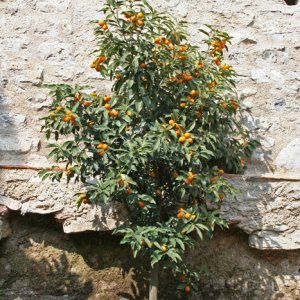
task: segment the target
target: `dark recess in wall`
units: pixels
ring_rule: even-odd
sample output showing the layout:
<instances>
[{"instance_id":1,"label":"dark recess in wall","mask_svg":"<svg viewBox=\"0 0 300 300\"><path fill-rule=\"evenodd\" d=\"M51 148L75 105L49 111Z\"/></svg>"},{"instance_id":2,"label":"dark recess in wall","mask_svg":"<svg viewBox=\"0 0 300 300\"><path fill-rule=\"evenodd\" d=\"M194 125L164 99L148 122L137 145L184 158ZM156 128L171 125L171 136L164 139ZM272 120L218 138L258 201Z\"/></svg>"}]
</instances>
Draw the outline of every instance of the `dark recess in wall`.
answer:
<instances>
[{"instance_id":1,"label":"dark recess in wall","mask_svg":"<svg viewBox=\"0 0 300 300\"><path fill-rule=\"evenodd\" d=\"M292 5L296 5L298 2L298 0L285 0L286 4L290 6Z\"/></svg>"}]
</instances>

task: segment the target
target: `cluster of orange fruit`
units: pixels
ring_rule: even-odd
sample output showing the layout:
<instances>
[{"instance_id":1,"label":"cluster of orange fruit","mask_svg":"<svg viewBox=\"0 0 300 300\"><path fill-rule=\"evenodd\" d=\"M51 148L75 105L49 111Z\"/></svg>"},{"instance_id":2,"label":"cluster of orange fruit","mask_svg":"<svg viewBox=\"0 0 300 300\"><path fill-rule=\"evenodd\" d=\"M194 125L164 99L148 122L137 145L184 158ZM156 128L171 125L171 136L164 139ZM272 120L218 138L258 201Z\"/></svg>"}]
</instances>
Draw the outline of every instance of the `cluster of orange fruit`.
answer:
<instances>
[{"instance_id":1,"label":"cluster of orange fruit","mask_svg":"<svg viewBox=\"0 0 300 300\"><path fill-rule=\"evenodd\" d=\"M164 45L170 49L170 50L174 50L174 45L172 43L170 39L168 39L161 37L155 37L154 39L154 43L155 43L158 49L159 49Z\"/></svg>"},{"instance_id":2,"label":"cluster of orange fruit","mask_svg":"<svg viewBox=\"0 0 300 300\"><path fill-rule=\"evenodd\" d=\"M189 73L185 72L181 73L182 72L177 72L177 75L174 77L169 78L168 82L176 82L178 84L182 84L182 83L191 81L193 78L193 76Z\"/></svg>"},{"instance_id":3,"label":"cluster of orange fruit","mask_svg":"<svg viewBox=\"0 0 300 300\"><path fill-rule=\"evenodd\" d=\"M190 103L195 103L196 97L197 99L197 94L198 94L197 90L192 90L188 96L187 94L187 98ZM185 108L186 106L186 102L182 101L180 104L181 109L182 108Z\"/></svg>"},{"instance_id":4,"label":"cluster of orange fruit","mask_svg":"<svg viewBox=\"0 0 300 300\"><path fill-rule=\"evenodd\" d=\"M101 63L105 62L106 58L106 57L102 55L103 56L100 56L95 60L93 62L90 66L92 68L96 69L97 72L99 72L101 68Z\"/></svg>"},{"instance_id":5,"label":"cluster of orange fruit","mask_svg":"<svg viewBox=\"0 0 300 300\"><path fill-rule=\"evenodd\" d=\"M126 192L128 195L131 195L133 192L131 188L130 189L130 184L127 182L125 182ZM123 186L124 185L124 181L121 179L120 178L117 182L119 186Z\"/></svg>"},{"instance_id":6,"label":"cluster of orange fruit","mask_svg":"<svg viewBox=\"0 0 300 300\"><path fill-rule=\"evenodd\" d=\"M213 49L209 52L212 54L216 53L214 52L220 52L218 53L222 54L223 50L226 46L226 40L218 41L220 40L213 40L210 44L210 45L212 48Z\"/></svg>"},{"instance_id":7,"label":"cluster of orange fruit","mask_svg":"<svg viewBox=\"0 0 300 300\"><path fill-rule=\"evenodd\" d=\"M194 221L195 220L197 216L195 214L191 214L187 212L185 212L183 208L179 208L178 211L177 215L175 216L179 219L183 219L183 218L188 220L190 219Z\"/></svg>"},{"instance_id":8,"label":"cluster of orange fruit","mask_svg":"<svg viewBox=\"0 0 300 300\"><path fill-rule=\"evenodd\" d=\"M181 133L180 125L175 122L176 121L172 120L173 119L169 120L169 125L173 127L175 126L175 131L178 136L180 136L178 140L181 143L183 143L187 141L190 144L194 143L190 133L188 132L186 132L181 136L180 137ZM161 126L165 129L167 128L165 124L164 124Z\"/></svg>"},{"instance_id":9,"label":"cluster of orange fruit","mask_svg":"<svg viewBox=\"0 0 300 300\"><path fill-rule=\"evenodd\" d=\"M103 156L105 152L106 151L110 148L109 147L106 143L101 143L97 145L96 148L99 149L103 149L97 153L100 154L98 155Z\"/></svg>"},{"instance_id":10,"label":"cluster of orange fruit","mask_svg":"<svg viewBox=\"0 0 300 300\"><path fill-rule=\"evenodd\" d=\"M186 280L186 276L184 274L180 274L179 277L179 281L181 282L185 282ZM184 290L187 294L188 293L191 291L191 287L188 285L187 284L184 288Z\"/></svg>"},{"instance_id":11,"label":"cluster of orange fruit","mask_svg":"<svg viewBox=\"0 0 300 300\"><path fill-rule=\"evenodd\" d=\"M101 20L99 20L98 23L101 28L106 31L107 29L108 31L108 26L105 21Z\"/></svg>"},{"instance_id":12,"label":"cluster of orange fruit","mask_svg":"<svg viewBox=\"0 0 300 300\"><path fill-rule=\"evenodd\" d=\"M230 100L228 105L228 103L227 103L223 101L220 101L219 106L220 104L220 107L224 109L228 109L229 104L230 106L235 110L237 110L239 107L238 103L234 100Z\"/></svg>"},{"instance_id":13,"label":"cluster of orange fruit","mask_svg":"<svg viewBox=\"0 0 300 300\"><path fill-rule=\"evenodd\" d=\"M228 71L233 71L233 68L229 65L225 64L221 64L220 67L222 69Z\"/></svg>"},{"instance_id":14,"label":"cluster of orange fruit","mask_svg":"<svg viewBox=\"0 0 300 300\"><path fill-rule=\"evenodd\" d=\"M185 184L187 184L192 185L193 183L194 178L196 175L197 174L193 174L193 173L189 171L187 175L188 175L186 179L185 180Z\"/></svg>"},{"instance_id":15,"label":"cluster of orange fruit","mask_svg":"<svg viewBox=\"0 0 300 300\"><path fill-rule=\"evenodd\" d=\"M143 26L144 22L143 23L144 14L142 12L138 12L140 13L134 14L124 13L124 17L126 18L128 22L131 22L135 24L140 27Z\"/></svg>"},{"instance_id":16,"label":"cluster of orange fruit","mask_svg":"<svg viewBox=\"0 0 300 300\"><path fill-rule=\"evenodd\" d=\"M103 101L105 103L104 105L105 109L109 110L109 116L114 117L118 117L119 113L117 110L111 110L111 106L108 102L111 100L111 96L104 96Z\"/></svg>"},{"instance_id":17,"label":"cluster of orange fruit","mask_svg":"<svg viewBox=\"0 0 300 300\"><path fill-rule=\"evenodd\" d=\"M63 121L66 122L71 122L73 126L74 125L75 125L76 116L72 114L72 111L68 110L65 113L64 118L63 116Z\"/></svg>"}]
</instances>

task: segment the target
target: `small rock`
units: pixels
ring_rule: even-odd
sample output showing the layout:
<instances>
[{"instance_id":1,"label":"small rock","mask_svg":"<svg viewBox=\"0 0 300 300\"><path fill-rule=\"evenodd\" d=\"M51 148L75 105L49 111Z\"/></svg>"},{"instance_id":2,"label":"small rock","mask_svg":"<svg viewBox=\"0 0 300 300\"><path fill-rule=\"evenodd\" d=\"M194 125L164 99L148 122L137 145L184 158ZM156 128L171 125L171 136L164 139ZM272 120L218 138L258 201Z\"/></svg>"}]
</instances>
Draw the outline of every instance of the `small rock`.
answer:
<instances>
[{"instance_id":1,"label":"small rock","mask_svg":"<svg viewBox=\"0 0 300 300\"><path fill-rule=\"evenodd\" d=\"M299 160L300 152L300 138L295 138L284 148L282 149L275 160L275 163L278 167L287 169L287 170L295 172L300 170L300 158Z\"/></svg>"}]
</instances>

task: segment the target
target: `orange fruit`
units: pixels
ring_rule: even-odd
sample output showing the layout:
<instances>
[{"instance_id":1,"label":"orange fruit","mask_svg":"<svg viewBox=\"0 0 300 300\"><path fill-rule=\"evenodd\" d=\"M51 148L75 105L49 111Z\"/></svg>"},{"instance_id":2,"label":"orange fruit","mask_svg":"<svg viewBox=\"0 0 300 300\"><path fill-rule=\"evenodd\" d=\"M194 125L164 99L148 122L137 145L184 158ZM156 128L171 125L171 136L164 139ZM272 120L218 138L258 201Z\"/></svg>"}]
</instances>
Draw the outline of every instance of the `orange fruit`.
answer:
<instances>
[{"instance_id":1,"label":"orange fruit","mask_svg":"<svg viewBox=\"0 0 300 300\"><path fill-rule=\"evenodd\" d=\"M90 96L95 97L97 96L96 92L94 91L93 90L90 94Z\"/></svg>"},{"instance_id":2,"label":"orange fruit","mask_svg":"<svg viewBox=\"0 0 300 300\"><path fill-rule=\"evenodd\" d=\"M100 72L101 66L99 63L96 67L96 71L99 72Z\"/></svg>"},{"instance_id":3,"label":"orange fruit","mask_svg":"<svg viewBox=\"0 0 300 300\"><path fill-rule=\"evenodd\" d=\"M130 195L134 192L130 189L131 188L127 189L126 193L127 191L127 195L128 193Z\"/></svg>"},{"instance_id":4,"label":"orange fruit","mask_svg":"<svg viewBox=\"0 0 300 300\"><path fill-rule=\"evenodd\" d=\"M139 208L143 208L145 205L144 201L138 201L138 206Z\"/></svg>"},{"instance_id":5,"label":"orange fruit","mask_svg":"<svg viewBox=\"0 0 300 300\"><path fill-rule=\"evenodd\" d=\"M183 52L187 49L183 46L180 46L179 49L180 52Z\"/></svg>"},{"instance_id":6,"label":"orange fruit","mask_svg":"<svg viewBox=\"0 0 300 300\"><path fill-rule=\"evenodd\" d=\"M182 136L179 138L179 142L184 143L186 139L184 136Z\"/></svg>"},{"instance_id":7,"label":"orange fruit","mask_svg":"<svg viewBox=\"0 0 300 300\"><path fill-rule=\"evenodd\" d=\"M189 138L188 141L189 144L192 144L193 143L193 139L191 138Z\"/></svg>"},{"instance_id":8,"label":"orange fruit","mask_svg":"<svg viewBox=\"0 0 300 300\"><path fill-rule=\"evenodd\" d=\"M190 219L191 215L190 213L187 213L184 215L185 219Z\"/></svg>"},{"instance_id":9,"label":"orange fruit","mask_svg":"<svg viewBox=\"0 0 300 300\"><path fill-rule=\"evenodd\" d=\"M123 76L119 73L117 73L115 76L116 79L119 79Z\"/></svg>"},{"instance_id":10,"label":"orange fruit","mask_svg":"<svg viewBox=\"0 0 300 300\"><path fill-rule=\"evenodd\" d=\"M101 143L97 145L96 148L99 149L103 149L103 143Z\"/></svg>"},{"instance_id":11,"label":"orange fruit","mask_svg":"<svg viewBox=\"0 0 300 300\"><path fill-rule=\"evenodd\" d=\"M104 96L103 101L106 102L110 101L111 99L111 97L109 96Z\"/></svg>"},{"instance_id":12,"label":"orange fruit","mask_svg":"<svg viewBox=\"0 0 300 300\"><path fill-rule=\"evenodd\" d=\"M183 74L183 78L185 81L189 81L192 80L192 75L190 75L186 73Z\"/></svg>"},{"instance_id":13,"label":"orange fruit","mask_svg":"<svg viewBox=\"0 0 300 300\"><path fill-rule=\"evenodd\" d=\"M106 59L106 57L104 56L100 56L98 59L99 62L101 63L105 61Z\"/></svg>"},{"instance_id":14,"label":"orange fruit","mask_svg":"<svg viewBox=\"0 0 300 300\"><path fill-rule=\"evenodd\" d=\"M147 67L148 66L144 63L142 63L138 66L141 66L139 67L143 69Z\"/></svg>"},{"instance_id":15,"label":"orange fruit","mask_svg":"<svg viewBox=\"0 0 300 300\"><path fill-rule=\"evenodd\" d=\"M172 44L170 44L169 47L170 50L174 50L174 45Z\"/></svg>"},{"instance_id":16,"label":"orange fruit","mask_svg":"<svg viewBox=\"0 0 300 300\"><path fill-rule=\"evenodd\" d=\"M191 96L194 97L197 95L197 90L192 90L190 93Z\"/></svg>"},{"instance_id":17,"label":"orange fruit","mask_svg":"<svg viewBox=\"0 0 300 300\"><path fill-rule=\"evenodd\" d=\"M185 292L188 293L192 290L191 289L190 286L186 285L184 289Z\"/></svg>"},{"instance_id":18,"label":"orange fruit","mask_svg":"<svg viewBox=\"0 0 300 300\"><path fill-rule=\"evenodd\" d=\"M135 22L137 19L135 15L134 15L130 17L130 20L133 22Z\"/></svg>"},{"instance_id":19,"label":"orange fruit","mask_svg":"<svg viewBox=\"0 0 300 300\"><path fill-rule=\"evenodd\" d=\"M180 129L176 129L175 132L177 135L180 135L181 133Z\"/></svg>"},{"instance_id":20,"label":"orange fruit","mask_svg":"<svg viewBox=\"0 0 300 300\"><path fill-rule=\"evenodd\" d=\"M138 26L142 26L143 25L143 21L141 20L137 20L136 22Z\"/></svg>"},{"instance_id":21,"label":"orange fruit","mask_svg":"<svg viewBox=\"0 0 300 300\"><path fill-rule=\"evenodd\" d=\"M181 108L185 108L186 107L186 103L185 102L181 102L180 105Z\"/></svg>"},{"instance_id":22,"label":"orange fruit","mask_svg":"<svg viewBox=\"0 0 300 300\"><path fill-rule=\"evenodd\" d=\"M91 103L90 101L86 101L83 103L84 107L88 107L92 104Z\"/></svg>"},{"instance_id":23,"label":"orange fruit","mask_svg":"<svg viewBox=\"0 0 300 300\"><path fill-rule=\"evenodd\" d=\"M210 180L211 183L215 183L217 181L217 177L212 177Z\"/></svg>"},{"instance_id":24,"label":"orange fruit","mask_svg":"<svg viewBox=\"0 0 300 300\"><path fill-rule=\"evenodd\" d=\"M137 14L137 18L142 19L144 16L145 15L141 12L140 12Z\"/></svg>"},{"instance_id":25,"label":"orange fruit","mask_svg":"<svg viewBox=\"0 0 300 300\"><path fill-rule=\"evenodd\" d=\"M176 217L179 219L182 219L184 216L184 214L180 212L181 213L178 213Z\"/></svg>"},{"instance_id":26,"label":"orange fruit","mask_svg":"<svg viewBox=\"0 0 300 300\"><path fill-rule=\"evenodd\" d=\"M102 27L103 30L108 30L108 27L105 23Z\"/></svg>"},{"instance_id":27,"label":"orange fruit","mask_svg":"<svg viewBox=\"0 0 300 300\"><path fill-rule=\"evenodd\" d=\"M218 172L219 175L223 175L224 174L224 170L223 169L219 169Z\"/></svg>"},{"instance_id":28,"label":"orange fruit","mask_svg":"<svg viewBox=\"0 0 300 300\"><path fill-rule=\"evenodd\" d=\"M193 178L194 180L193 176L189 176L188 178L187 176L186 183L190 184L193 183Z\"/></svg>"},{"instance_id":29,"label":"orange fruit","mask_svg":"<svg viewBox=\"0 0 300 300\"><path fill-rule=\"evenodd\" d=\"M191 136L191 134L187 132L185 133L184 134L185 139L186 138L190 138Z\"/></svg>"},{"instance_id":30,"label":"orange fruit","mask_svg":"<svg viewBox=\"0 0 300 300\"><path fill-rule=\"evenodd\" d=\"M192 214L191 217L192 220L195 220L196 219L196 215L194 214Z\"/></svg>"},{"instance_id":31,"label":"orange fruit","mask_svg":"<svg viewBox=\"0 0 300 300\"><path fill-rule=\"evenodd\" d=\"M100 156L103 156L105 152L103 149L102 151L98 152L99 157Z\"/></svg>"},{"instance_id":32,"label":"orange fruit","mask_svg":"<svg viewBox=\"0 0 300 300\"><path fill-rule=\"evenodd\" d=\"M111 105L107 103L104 105L105 109L110 110L111 109Z\"/></svg>"},{"instance_id":33,"label":"orange fruit","mask_svg":"<svg viewBox=\"0 0 300 300\"><path fill-rule=\"evenodd\" d=\"M175 125L175 121L171 119L170 121L169 119L169 124L170 126L174 126Z\"/></svg>"},{"instance_id":34,"label":"orange fruit","mask_svg":"<svg viewBox=\"0 0 300 300\"><path fill-rule=\"evenodd\" d=\"M223 193L221 194L219 194L219 198L220 200L224 200L225 196Z\"/></svg>"},{"instance_id":35,"label":"orange fruit","mask_svg":"<svg viewBox=\"0 0 300 300\"><path fill-rule=\"evenodd\" d=\"M161 249L163 252L167 252L167 250L168 250L166 245L162 245Z\"/></svg>"},{"instance_id":36,"label":"orange fruit","mask_svg":"<svg viewBox=\"0 0 300 300\"><path fill-rule=\"evenodd\" d=\"M57 111L55 112L60 112L63 108L64 107L58 106L57 106L55 110Z\"/></svg>"},{"instance_id":37,"label":"orange fruit","mask_svg":"<svg viewBox=\"0 0 300 300\"><path fill-rule=\"evenodd\" d=\"M108 145L104 143L102 147L103 150L106 150L110 147Z\"/></svg>"},{"instance_id":38,"label":"orange fruit","mask_svg":"<svg viewBox=\"0 0 300 300\"><path fill-rule=\"evenodd\" d=\"M154 37L154 43L158 44L159 43L161 42L161 38L160 37L156 37L155 39Z\"/></svg>"},{"instance_id":39,"label":"orange fruit","mask_svg":"<svg viewBox=\"0 0 300 300\"><path fill-rule=\"evenodd\" d=\"M114 110L112 112L112 116L114 117L118 117L119 113L118 111Z\"/></svg>"},{"instance_id":40,"label":"orange fruit","mask_svg":"<svg viewBox=\"0 0 300 300\"><path fill-rule=\"evenodd\" d=\"M185 210L183 208L179 208L178 211L178 213L181 213Z\"/></svg>"},{"instance_id":41,"label":"orange fruit","mask_svg":"<svg viewBox=\"0 0 300 300\"><path fill-rule=\"evenodd\" d=\"M64 122L69 122L71 120L70 116L65 116L63 119Z\"/></svg>"},{"instance_id":42,"label":"orange fruit","mask_svg":"<svg viewBox=\"0 0 300 300\"><path fill-rule=\"evenodd\" d=\"M226 103L222 103L222 107L223 109L227 109L228 108L228 104Z\"/></svg>"},{"instance_id":43,"label":"orange fruit","mask_svg":"<svg viewBox=\"0 0 300 300\"><path fill-rule=\"evenodd\" d=\"M106 21L100 20L99 19L99 23L98 21L99 26L103 27L106 23L104 22Z\"/></svg>"},{"instance_id":44,"label":"orange fruit","mask_svg":"<svg viewBox=\"0 0 300 300\"><path fill-rule=\"evenodd\" d=\"M117 184L118 182L118 185L122 186L124 183L125 182L121 179L119 180L118 180Z\"/></svg>"}]
</instances>

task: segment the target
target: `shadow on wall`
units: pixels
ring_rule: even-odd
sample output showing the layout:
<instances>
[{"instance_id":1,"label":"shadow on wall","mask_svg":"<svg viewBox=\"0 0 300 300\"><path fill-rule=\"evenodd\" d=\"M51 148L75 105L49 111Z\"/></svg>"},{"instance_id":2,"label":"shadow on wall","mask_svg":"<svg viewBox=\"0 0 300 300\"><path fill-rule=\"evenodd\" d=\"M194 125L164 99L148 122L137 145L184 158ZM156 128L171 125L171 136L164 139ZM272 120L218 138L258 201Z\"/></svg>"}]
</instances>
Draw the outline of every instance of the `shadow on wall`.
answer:
<instances>
[{"instance_id":1,"label":"shadow on wall","mask_svg":"<svg viewBox=\"0 0 300 300\"><path fill-rule=\"evenodd\" d=\"M5 300L12 300L18 296L25 300L34 299L43 299L51 296L55 299L99 299L103 300L108 299L144 299L147 288L148 271L141 260L133 260L130 248L119 245L120 238L107 233L103 234L94 232L88 232L81 234L67 235L63 233L60 225L54 222L52 216L27 215L23 217L15 213L11 213L10 223L13 230L12 236L0 241L0 269L5 271L0 273L0 288L4 289Z\"/></svg>"},{"instance_id":2,"label":"shadow on wall","mask_svg":"<svg viewBox=\"0 0 300 300\"><path fill-rule=\"evenodd\" d=\"M213 240L206 240L201 243L197 249L190 254L191 263L194 267L201 266L207 266L207 274L202 276L201 282L199 288L199 295L195 299L199 300L244 299L258 300L277 299L297 299L297 276L292 276L288 281L287 278L294 269L298 268L300 263L299 252L295 251L272 251L268 250L262 251L248 247L247 238L246 234L238 230L232 230L224 232L217 231Z\"/></svg>"},{"instance_id":3,"label":"shadow on wall","mask_svg":"<svg viewBox=\"0 0 300 300\"><path fill-rule=\"evenodd\" d=\"M149 272L149 267L142 258L134 260L130 249L119 244L120 238L107 233L101 233L89 232L80 234L68 235L62 233L60 225L54 222L52 216L44 216L28 215L24 218L13 212L10 220L14 235L0 242L0 288L4 289L5 300L12 300L19 296L24 300L39 299L72 299L76 300L93 299L140 300L147 299ZM285 283L285 276L290 274L292 269L300 266L299 255L296 251L285 252L263 251L249 248L247 242L247 235L238 230L217 231L214 240L206 239L193 251L186 254L194 268L206 266L209 272L202 279L200 286L200 292L189 298L194 300L249 299L253 300L270 299L294 299L278 283L278 277ZM177 298L176 289L177 283L170 273L162 272L159 284L159 300L166 300L185 299L185 296ZM290 289L294 284L290 282Z\"/></svg>"}]
</instances>

